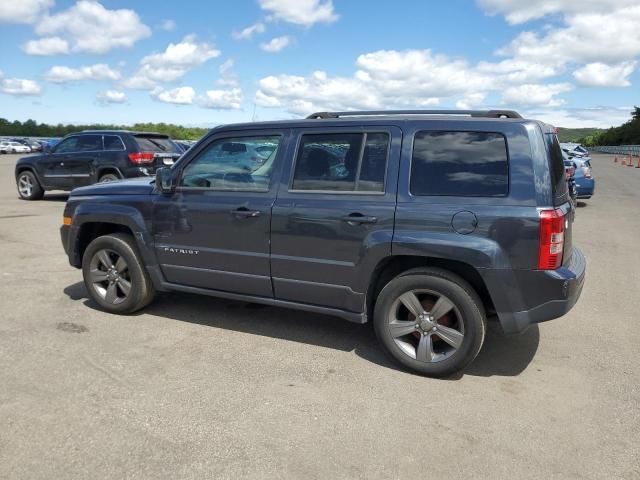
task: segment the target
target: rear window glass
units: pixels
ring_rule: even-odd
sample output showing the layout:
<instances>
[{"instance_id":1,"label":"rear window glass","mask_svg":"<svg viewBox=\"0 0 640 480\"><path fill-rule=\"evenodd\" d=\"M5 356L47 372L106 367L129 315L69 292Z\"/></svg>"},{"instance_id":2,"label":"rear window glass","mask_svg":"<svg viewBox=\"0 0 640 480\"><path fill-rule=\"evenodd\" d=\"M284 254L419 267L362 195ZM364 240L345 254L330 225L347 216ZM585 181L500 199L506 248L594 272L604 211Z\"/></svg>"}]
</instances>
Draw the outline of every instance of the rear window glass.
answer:
<instances>
[{"instance_id":1,"label":"rear window glass","mask_svg":"<svg viewBox=\"0 0 640 480\"><path fill-rule=\"evenodd\" d=\"M556 134L548 133L545 136L545 140L548 156L549 154L549 166L554 195L554 201L556 205L563 203L568 199L568 190L565 173L563 153Z\"/></svg>"},{"instance_id":2,"label":"rear window glass","mask_svg":"<svg viewBox=\"0 0 640 480\"><path fill-rule=\"evenodd\" d=\"M413 195L420 196L476 196L489 197L504 196L508 194L509 186L508 157L506 140L503 134L484 132L421 131L415 135L411 172L410 190Z\"/></svg>"},{"instance_id":3,"label":"rear window glass","mask_svg":"<svg viewBox=\"0 0 640 480\"><path fill-rule=\"evenodd\" d=\"M181 153L176 144L173 143L168 137L136 135L135 138L141 151L176 153Z\"/></svg>"}]
</instances>

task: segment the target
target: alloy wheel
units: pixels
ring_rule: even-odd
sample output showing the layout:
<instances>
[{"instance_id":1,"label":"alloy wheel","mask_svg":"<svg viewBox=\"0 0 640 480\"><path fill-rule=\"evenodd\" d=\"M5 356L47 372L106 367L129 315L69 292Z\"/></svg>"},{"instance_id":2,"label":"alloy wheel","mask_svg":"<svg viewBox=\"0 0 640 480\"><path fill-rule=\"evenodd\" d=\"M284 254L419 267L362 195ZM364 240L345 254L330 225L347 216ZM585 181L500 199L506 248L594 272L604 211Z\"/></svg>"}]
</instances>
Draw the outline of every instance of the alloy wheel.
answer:
<instances>
[{"instance_id":1,"label":"alloy wheel","mask_svg":"<svg viewBox=\"0 0 640 480\"><path fill-rule=\"evenodd\" d=\"M448 297L436 292L422 289L408 291L399 296L392 305L388 319L388 329L395 343L403 353L415 360L425 363L433 363L443 361L456 353L462 344L464 337L464 325L459 310Z\"/></svg>"},{"instance_id":2,"label":"alloy wheel","mask_svg":"<svg viewBox=\"0 0 640 480\"><path fill-rule=\"evenodd\" d=\"M31 197L34 187L32 178L28 175L23 175L19 177L18 184L18 188L20 193L25 197Z\"/></svg>"},{"instance_id":3,"label":"alloy wheel","mask_svg":"<svg viewBox=\"0 0 640 480\"><path fill-rule=\"evenodd\" d=\"M128 265L124 257L112 250L103 249L96 252L93 256L90 263L89 280L92 287L101 299L108 303L115 305L120 304L126 300L130 294L132 288Z\"/></svg>"}]
</instances>

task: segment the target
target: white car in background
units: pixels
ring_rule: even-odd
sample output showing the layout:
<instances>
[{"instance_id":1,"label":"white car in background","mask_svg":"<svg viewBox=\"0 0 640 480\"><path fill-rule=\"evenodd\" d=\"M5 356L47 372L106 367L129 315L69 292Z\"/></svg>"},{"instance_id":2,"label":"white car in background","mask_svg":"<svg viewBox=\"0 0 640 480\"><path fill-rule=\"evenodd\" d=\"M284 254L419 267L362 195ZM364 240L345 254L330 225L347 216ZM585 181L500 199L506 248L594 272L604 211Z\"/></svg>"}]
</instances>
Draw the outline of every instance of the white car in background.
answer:
<instances>
[{"instance_id":1,"label":"white car in background","mask_svg":"<svg viewBox=\"0 0 640 480\"><path fill-rule=\"evenodd\" d=\"M580 163L591 160L588 150L583 147L582 145L573 143L560 143L561 147L563 151L567 153L571 159Z\"/></svg>"},{"instance_id":2,"label":"white car in background","mask_svg":"<svg viewBox=\"0 0 640 480\"><path fill-rule=\"evenodd\" d=\"M0 141L0 153L31 153L31 148L25 145L18 142L12 141Z\"/></svg>"}]
</instances>

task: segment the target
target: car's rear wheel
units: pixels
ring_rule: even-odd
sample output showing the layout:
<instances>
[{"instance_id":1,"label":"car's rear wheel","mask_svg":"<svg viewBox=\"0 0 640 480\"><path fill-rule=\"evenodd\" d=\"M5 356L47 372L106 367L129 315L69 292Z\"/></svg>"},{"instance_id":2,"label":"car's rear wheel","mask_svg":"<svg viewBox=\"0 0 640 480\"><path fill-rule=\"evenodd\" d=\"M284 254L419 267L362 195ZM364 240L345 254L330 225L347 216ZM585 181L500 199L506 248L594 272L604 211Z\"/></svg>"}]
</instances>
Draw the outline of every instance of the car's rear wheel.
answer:
<instances>
[{"instance_id":1,"label":"car's rear wheel","mask_svg":"<svg viewBox=\"0 0 640 480\"><path fill-rule=\"evenodd\" d=\"M112 234L96 238L88 245L83 256L83 274L85 286L92 299L108 312L124 314L134 312L144 307L152 301L155 293L152 283L139 256L133 239L130 235L122 234Z\"/></svg>"},{"instance_id":2,"label":"car's rear wheel","mask_svg":"<svg viewBox=\"0 0 640 480\"><path fill-rule=\"evenodd\" d=\"M24 171L19 173L16 180L18 192L20 197L25 200L38 200L42 199L44 195L44 191L34 174L30 171Z\"/></svg>"},{"instance_id":3,"label":"car's rear wheel","mask_svg":"<svg viewBox=\"0 0 640 480\"><path fill-rule=\"evenodd\" d=\"M104 174L99 178L98 183L106 183L116 181L120 179L116 174L110 173L106 173L108 174Z\"/></svg>"},{"instance_id":4,"label":"car's rear wheel","mask_svg":"<svg viewBox=\"0 0 640 480\"><path fill-rule=\"evenodd\" d=\"M473 288L461 278L445 270L433 268L422 268L407 271L390 281L379 294L374 310L374 327L378 338L385 349L395 360L408 369L428 376L439 377L450 375L466 367L478 354L484 341L486 322L483 305Z\"/></svg>"}]
</instances>

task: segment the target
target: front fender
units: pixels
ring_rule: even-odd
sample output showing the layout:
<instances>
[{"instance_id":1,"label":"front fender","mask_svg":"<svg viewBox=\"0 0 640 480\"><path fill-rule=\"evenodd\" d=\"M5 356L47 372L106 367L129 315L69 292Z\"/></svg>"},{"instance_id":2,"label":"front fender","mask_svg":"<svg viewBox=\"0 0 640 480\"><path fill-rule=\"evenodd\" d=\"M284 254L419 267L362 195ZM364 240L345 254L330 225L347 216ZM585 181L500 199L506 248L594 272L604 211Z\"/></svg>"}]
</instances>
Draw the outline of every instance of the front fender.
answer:
<instances>
[{"instance_id":1,"label":"front fender","mask_svg":"<svg viewBox=\"0 0 640 480\"><path fill-rule=\"evenodd\" d=\"M65 215L72 216L72 229L68 237L67 251L71 259L72 255L79 255L78 243L82 230L87 224L102 223L117 225L128 228L132 233L144 263L147 268L158 265L154 249L153 237L148 230L143 214L135 207L110 203L90 202L83 202L76 207L73 212L65 212Z\"/></svg>"}]
</instances>

